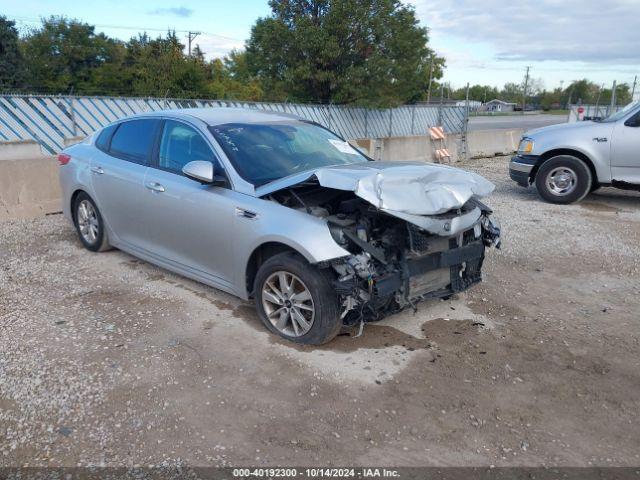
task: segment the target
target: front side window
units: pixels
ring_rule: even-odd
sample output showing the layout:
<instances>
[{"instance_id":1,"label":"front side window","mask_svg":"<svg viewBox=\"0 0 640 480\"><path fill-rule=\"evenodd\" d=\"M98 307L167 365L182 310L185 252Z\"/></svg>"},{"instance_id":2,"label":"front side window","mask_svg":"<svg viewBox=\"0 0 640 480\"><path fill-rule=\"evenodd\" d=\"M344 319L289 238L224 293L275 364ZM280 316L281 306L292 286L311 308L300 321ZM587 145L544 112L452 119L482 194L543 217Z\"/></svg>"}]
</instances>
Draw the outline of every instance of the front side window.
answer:
<instances>
[{"instance_id":1,"label":"front side window","mask_svg":"<svg viewBox=\"0 0 640 480\"><path fill-rule=\"evenodd\" d=\"M214 162L214 157L213 152L200 133L193 128L182 123L170 120L166 120L161 139L159 153L159 167L173 172L180 173L185 165L192 161L200 160Z\"/></svg>"},{"instance_id":2,"label":"front side window","mask_svg":"<svg viewBox=\"0 0 640 480\"><path fill-rule=\"evenodd\" d=\"M155 137L156 131L159 121L155 119L140 119L123 122L119 125L111 140L110 149L110 153L118 157L135 162L144 164L148 161Z\"/></svg>"},{"instance_id":3,"label":"front side window","mask_svg":"<svg viewBox=\"0 0 640 480\"><path fill-rule=\"evenodd\" d=\"M322 167L365 162L369 160L358 151L329 131L317 125L301 121L293 121L246 124L234 123L211 126L209 128L238 173L247 181L257 186L265 184L292 174Z\"/></svg>"}]
</instances>

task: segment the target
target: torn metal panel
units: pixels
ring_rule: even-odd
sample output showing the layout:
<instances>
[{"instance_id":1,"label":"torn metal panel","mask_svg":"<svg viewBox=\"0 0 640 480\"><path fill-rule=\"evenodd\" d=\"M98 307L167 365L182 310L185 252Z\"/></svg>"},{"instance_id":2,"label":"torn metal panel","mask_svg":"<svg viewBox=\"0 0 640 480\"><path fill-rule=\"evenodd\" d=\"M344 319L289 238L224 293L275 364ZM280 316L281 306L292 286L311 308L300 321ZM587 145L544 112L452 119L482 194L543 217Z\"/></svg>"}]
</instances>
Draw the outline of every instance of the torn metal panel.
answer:
<instances>
[{"instance_id":1,"label":"torn metal panel","mask_svg":"<svg viewBox=\"0 0 640 480\"><path fill-rule=\"evenodd\" d=\"M471 228L477 223L480 218L482 213L480 208L476 207L469 212L450 218L441 219L428 216L413 215L401 212L384 210L385 212L407 221L431 233L438 235L447 237L453 235Z\"/></svg>"},{"instance_id":2,"label":"torn metal panel","mask_svg":"<svg viewBox=\"0 0 640 480\"><path fill-rule=\"evenodd\" d=\"M494 185L479 175L448 166L418 162L364 162L354 164L322 168L284 178L260 188L256 193L260 196L303 182L313 177L324 187L354 192L358 196L380 209L392 215L406 214L411 215L437 215L455 209L461 208L470 198L488 196L494 189Z\"/></svg>"},{"instance_id":3,"label":"torn metal panel","mask_svg":"<svg viewBox=\"0 0 640 480\"><path fill-rule=\"evenodd\" d=\"M322 186L344 190L349 190L378 208L391 214L398 212L415 215L435 215L462 207L472 196L483 197L488 195L495 189L493 184L477 174L442 165L413 162L370 162L337 167L329 167L317 170L314 174Z\"/></svg>"}]
</instances>

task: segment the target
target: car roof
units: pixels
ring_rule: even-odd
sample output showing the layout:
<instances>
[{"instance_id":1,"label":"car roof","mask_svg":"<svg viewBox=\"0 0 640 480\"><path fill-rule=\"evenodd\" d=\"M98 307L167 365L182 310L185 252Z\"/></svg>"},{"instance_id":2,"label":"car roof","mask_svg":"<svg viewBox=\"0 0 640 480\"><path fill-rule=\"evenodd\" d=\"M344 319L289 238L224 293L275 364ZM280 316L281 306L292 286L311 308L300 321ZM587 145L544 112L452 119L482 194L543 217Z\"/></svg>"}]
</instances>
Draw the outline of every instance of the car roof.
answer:
<instances>
[{"instance_id":1,"label":"car roof","mask_svg":"<svg viewBox=\"0 0 640 480\"><path fill-rule=\"evenodd\" d=\"M195 108L175 109L152 112L135 115L135 117L164 116L168 116L185 119L196 118L204 122L210 126L232 123L254 123L273 122L291 120L301 120L300 117L287 113L251 108L221 107L209 107L207 108Z\"/></svg>"}]
</instances>

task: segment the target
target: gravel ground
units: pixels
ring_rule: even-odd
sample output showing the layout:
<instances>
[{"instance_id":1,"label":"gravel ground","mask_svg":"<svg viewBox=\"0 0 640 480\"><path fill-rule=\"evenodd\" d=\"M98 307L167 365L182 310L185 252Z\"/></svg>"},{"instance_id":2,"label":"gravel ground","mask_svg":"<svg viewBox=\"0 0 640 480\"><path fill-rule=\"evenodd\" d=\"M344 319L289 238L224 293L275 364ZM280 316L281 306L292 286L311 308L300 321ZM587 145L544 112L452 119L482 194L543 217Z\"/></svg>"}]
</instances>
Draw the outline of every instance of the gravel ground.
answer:
<instances>
[{"instance_id":1,"label":"gravel ground","mask_svg":"<svg viewBox=\"0 0 640 480\"><path fill-rule=\"evenodd\" d=\"M250 306L228 295L164 271L116 250L96 255L82 249L73 230L59 214L35 220L0 222L0 466L297 465L386 465L623 466L640 465L640 281L640 195L604 189L577 205L560 207L542 203L533 191L519 188L506 177L507 158L496 158L464 164L495 182L498 188L489 201L503 225L504 249L489 252L484 283L448 301L421 303L418 313L404 312L365 328L363 337L342 336L323 348L296 347L267 334Z\"/></svg>"}]
</instances>

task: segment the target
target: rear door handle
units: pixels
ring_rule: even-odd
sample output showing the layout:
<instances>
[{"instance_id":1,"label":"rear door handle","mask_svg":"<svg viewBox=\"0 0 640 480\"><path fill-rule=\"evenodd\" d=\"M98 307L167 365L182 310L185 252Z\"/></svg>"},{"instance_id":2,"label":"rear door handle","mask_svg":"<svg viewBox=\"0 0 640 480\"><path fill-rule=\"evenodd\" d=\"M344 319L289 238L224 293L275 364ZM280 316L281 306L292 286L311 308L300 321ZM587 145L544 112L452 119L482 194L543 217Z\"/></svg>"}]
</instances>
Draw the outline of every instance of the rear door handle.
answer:
<instances>
[{"instance_id":1,"label":"rear door handle","mask_svg":"<svg viewBox=\"0 0 640 480\"><path fill-rule=\"evenodd\" d=\"M94 174L99 174L101 175L105 173L102 167L98 166L96 167L91 167L91 172L96 173Z\"/></svg>"},{"instance_id":2,"label":"rear door handle","mask_svg":"<svg viewBox=\"0 0 640 480\"><path fill-rule=\"evenodd\" d=\"M155 192L164 192L165 190L164 186L156 182L147 182L145 185L146 188Z\"/></svg>"}]
</instances>

